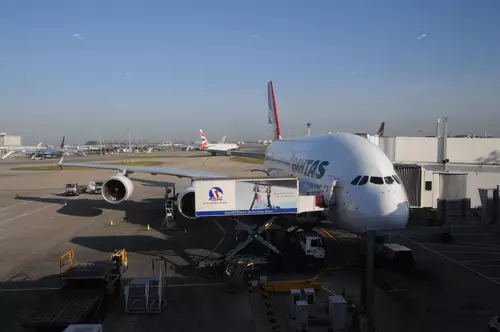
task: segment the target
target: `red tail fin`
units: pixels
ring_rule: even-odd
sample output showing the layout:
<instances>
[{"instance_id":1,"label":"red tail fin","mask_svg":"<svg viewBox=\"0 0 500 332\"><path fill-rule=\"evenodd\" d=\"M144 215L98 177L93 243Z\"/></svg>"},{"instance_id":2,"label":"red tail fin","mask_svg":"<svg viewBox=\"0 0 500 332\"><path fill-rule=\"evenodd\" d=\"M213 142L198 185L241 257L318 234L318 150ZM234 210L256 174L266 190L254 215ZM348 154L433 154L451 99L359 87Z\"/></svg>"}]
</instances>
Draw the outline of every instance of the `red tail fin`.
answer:
<instances>
[{"instance_id":1,"label":"red tail fin","mask_svg":"<svg viewBox=\"0 0 500 332\"><path fill-rule=\"evenodd\" d=\"M269 124L274 124L272 139L273 141L282 139L281 135L280 120L279 122L278 110L276 104L273 82L269 80L268 85L268 95L269 115L268 113Z\"/></svg>"}]
</instances>

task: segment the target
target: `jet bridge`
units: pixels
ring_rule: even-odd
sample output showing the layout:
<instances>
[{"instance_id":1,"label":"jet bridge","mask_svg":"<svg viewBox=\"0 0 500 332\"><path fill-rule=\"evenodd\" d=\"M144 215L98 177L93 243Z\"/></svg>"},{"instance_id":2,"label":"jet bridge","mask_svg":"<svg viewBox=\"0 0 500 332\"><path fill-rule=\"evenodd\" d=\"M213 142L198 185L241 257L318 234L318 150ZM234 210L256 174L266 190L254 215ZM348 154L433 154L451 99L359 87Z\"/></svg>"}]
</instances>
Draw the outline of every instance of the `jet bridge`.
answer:
<instances>
[{"instance_id":1,"label":"jet bridge","mask_svg":"<svg viewBox=\"0 0 500 332\"><path fill-rule=\"evenodd\" d=\"M276 220L281 215L288 215L309 212L319 212L326 209L322 195L299 195L299 179L291 177L268 177L264 178L234 178L194 180L192 186L195 192L195 217L230 217L235 219L240 228L248 233L248 238L218 259L211 259L212 254L224 240L226 236L224 229L214 220L224 234L220 242L205 259L199 260L197 268L218 265L228 265L228 267L235 265L249 266L255 264L266 263L265 259L254 257L242 257L240 253L253 241L259 242L275 254L281 255L280 251L261 236ZM242 223L237 217L242 216L257 216L268 215L268 219L259 226L252 227Z\"/></svg>"}]
</instances>

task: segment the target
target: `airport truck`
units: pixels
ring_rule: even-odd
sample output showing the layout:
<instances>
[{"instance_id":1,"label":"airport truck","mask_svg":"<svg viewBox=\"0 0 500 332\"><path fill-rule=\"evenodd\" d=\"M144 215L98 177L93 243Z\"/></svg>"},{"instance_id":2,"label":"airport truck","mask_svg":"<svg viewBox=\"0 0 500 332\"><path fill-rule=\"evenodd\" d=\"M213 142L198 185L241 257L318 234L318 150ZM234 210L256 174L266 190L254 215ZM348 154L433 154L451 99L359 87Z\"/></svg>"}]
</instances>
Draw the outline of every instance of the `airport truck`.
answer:
<instances>
[{"instance_id":1,"label":"airport truck","mask_svg":"<svg viewBox=\"0 0 500 332\"><path fill-rule=\"evenodd\" d=\"M322 237L315 232L301 232L299 235L299 243L304 255L307 260L323 260L325 257L325 250L324 250Z\"/></svg>"},{"instance_id":2,"label":"airport truck","mask_svg":"<svg viewBox=\"0 0 500 332\"><path fill-rule=\"evenodd\" d=\"M80 185L77 183L72 183L70 184L66 184L65 193L66 196L78 196L81 194L86 192L87 188L85 185Z\"/></svg>"},{"instance_id":3,"label":"airport truck","mask_svg":"<svg viewBox=\"0 0 500 332\"><path fill-rule=\"evenodd\" d=\"M102 192L102 188L104 181L97 180L95 181L90 181L88 187L88 192L92 194L99 194Z\"/></svg>"}]
</instances>

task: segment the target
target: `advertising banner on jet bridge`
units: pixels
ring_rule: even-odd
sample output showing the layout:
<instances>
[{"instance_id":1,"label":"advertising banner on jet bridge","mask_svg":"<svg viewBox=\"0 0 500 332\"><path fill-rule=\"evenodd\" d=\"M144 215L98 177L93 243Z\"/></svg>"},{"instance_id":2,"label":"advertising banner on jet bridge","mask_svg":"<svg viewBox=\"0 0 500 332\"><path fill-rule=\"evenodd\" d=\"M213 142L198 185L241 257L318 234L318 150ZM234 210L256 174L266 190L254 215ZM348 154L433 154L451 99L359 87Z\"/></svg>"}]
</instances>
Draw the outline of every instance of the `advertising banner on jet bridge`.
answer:
<instances>
[{"instance_id":1,"label":"advertising banner on jet bridge","mask_svg":"<svg viewBox=\"0 0 500 332\"><path fill-rule=\"evenodd\" d=\"M228 179L206 180L196 180L195 187L196 217L215 216L248 215L277 214L284 214L297 213L298 209L298 180L295 178L272 178L254 179Z\"/></svg>"}]
</instances>

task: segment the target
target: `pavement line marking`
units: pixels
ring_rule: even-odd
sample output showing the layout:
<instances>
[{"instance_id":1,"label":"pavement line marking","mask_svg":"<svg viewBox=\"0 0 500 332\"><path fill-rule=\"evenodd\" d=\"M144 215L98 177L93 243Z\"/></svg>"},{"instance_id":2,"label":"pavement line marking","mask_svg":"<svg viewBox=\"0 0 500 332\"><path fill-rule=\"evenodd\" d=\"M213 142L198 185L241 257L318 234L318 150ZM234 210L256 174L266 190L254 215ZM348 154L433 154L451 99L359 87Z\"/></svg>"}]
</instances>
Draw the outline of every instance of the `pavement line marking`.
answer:
<instances>
[{"instance_id":1,"label":"pavement line marking","mask_svg":"<svg viewBox=\"0 0 500 332\"><path fill-rule=\"evenodd\" d=\"M327 288L322 286L322 289L326 291L334 296L338 295L336 294Z\"/></svg>"},{"instance_id":2,"label":"pavement line marking","mask_svg":"<svg viewBox=\"0 0 500 332\"><path fill-rule=\"evenodd\" d=\"M462 248L466 248L484 250L494 250L498 251L500 250L500 246L496 245L495 246L489 245L477 245L471 244L473 245L459 244L450 244L440 243L426 242L422 242L421 241L422 245L429 246L442 246L447 248L451 247Z\"/></svg>"},{"instance_id":3,"label":"pavement line marking","mask_svg":"<svg viewBox=\"0 0 500 332\"><path fill-rule=\"evenodd\" d=\"M406 237L402 235L399 235L403 238L422 248L431 252L438 256L463 268L487 280L499 286L500 286L500 282L481 273L458 262L448 257L421 244Z\"/></svg>"},{"instance_id":4,"label":"pavement line marking","mask_svg":"<svg viewBox=\"0 0 500 332\"><path fill-rule=\"evenodd\" d=\"M9 206L2 208L0 208L0 211L2 211L20 206L31 203L37 202L45 198L48 198L56 195L52 194L51 194L46 196L40 197L38 199L30 201L28 201L21 203Z\"/></svg>"},{"instance_id":5,"label":"pavement line marking","mask_svg":"<svg viewBox=\"0 0 500 332\"><path fill-rule=\"evenodd\" d=\"M55 290L59 290L62 288L60 287L48 287L44 288L27 288L9 289L0 289L0 292L12 292L29 291L44 291Z\"/></svg>"},{"instance_id":6,"label":"pavement line marking","mask_svg":"<svg viewBox=\"0 0 500 332\"><path fill-rule=\"evenodd\" d=\"M467 255L469 254L474 255L500 255L500 252L489 252L483 251L485 252L471 251L466 251L454 252L452 251L448 252L444 251L446 252L440 252L444 255L462 254Z\"/></svg>"},{"instance_id":7,"label":"pavement line marking","mask_svg":"<svg viewBox=\"0 0 500 332\"><path fill-rule=\"evenodd\" d=\"M62 203L54 203L38 209L28 212L25 213L12 218L1 221L0 220L0 225L2 225L9 222L32 214L57 205L62 205L63 201Z\"/></svg>"},{"instance_id":8,"label":"pavement line marking","mask_svg":"<svg viewBox=\"0 0 500 332\"><path fill-rule=\"evenodd\" d=\"M198 287L217 286L225 286L228 284L222 283L195 283L191 284L176 284L178 285L167 284L166 287Z\"/></svg>"},{"instance_id":9,"label":"pavement line marking","mask_svg":"<svg viewBox=\"0 0 500 332\"><path fill-rule=\"evenodd\" d=\"M496 262L500 262L500 259L488 259L484 260L472 260L460 261L465 264L476 263L481 263Z\"/></svg>"},{"instance_id":10,"label":"pavement line marking","mask_svg":"<svg viewBox=\"0 0 500 332\"><path fill-rule=\"evenodd\" d=\"M500 265L493 265L485 264L477 262L478 263L465 263L461 262L464 264L471 265L475 265L481 267L491 267L500 268Z\"/></svg>"},{"instance_id":11,"label":"pavement line marking","mask_svg":"<svg viewBox=\"0 0 500 332\"><path fill-rule=\"evenodd\" d=\"M491 233L470 233L466 234L453 234L453 236L497 236L497 234Z\"/></svg>"},{"instance_id":12,"label":"pavement line marking","mask_svg":"<svg viewBox=\"0 0 500 332\"><path fill-rule=\"evenodd\" d=\"M467 245L476 245L479 247L492 248L496 248L500 249L500 245L496 244L488 244L477 242L455 242L456 244Z\"/></svg>"}]
</instances>

